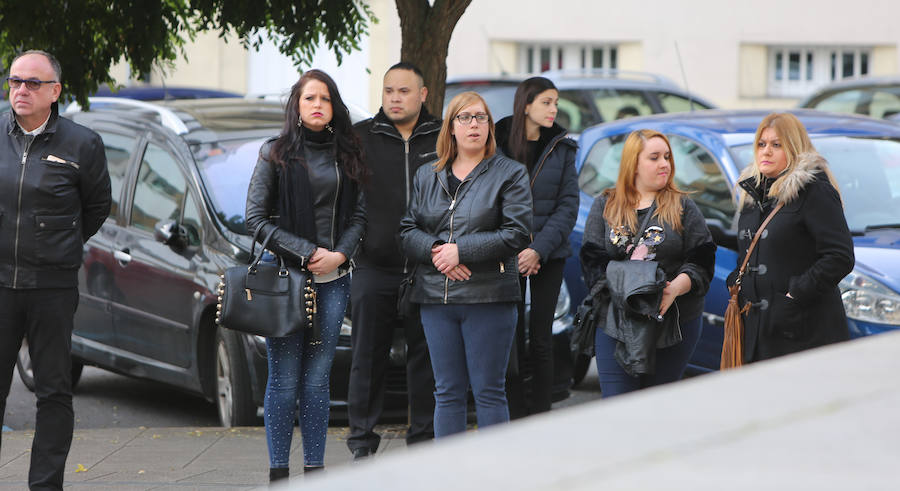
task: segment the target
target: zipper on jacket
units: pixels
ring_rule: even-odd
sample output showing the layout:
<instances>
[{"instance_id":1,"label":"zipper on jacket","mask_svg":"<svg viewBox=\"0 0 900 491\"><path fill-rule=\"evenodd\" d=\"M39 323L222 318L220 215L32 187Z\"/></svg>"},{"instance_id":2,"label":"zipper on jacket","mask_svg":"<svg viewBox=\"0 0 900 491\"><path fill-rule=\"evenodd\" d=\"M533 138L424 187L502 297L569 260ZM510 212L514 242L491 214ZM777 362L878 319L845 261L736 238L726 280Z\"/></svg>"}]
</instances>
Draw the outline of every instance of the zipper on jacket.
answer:
<instances>
[{"instance_id":1,"label":"zipper on jacket","mask_svg":"<svg viewBox=\"0 0 900 491\"><path fill-rule=\"evenodd\" d=\"M560 137L559 137L553 141L549 150L544 153L544 157L541 161L538 166L535 170L534 174L531 179L530 183L530 187L533 189L536 179L544 164L549 157L550 153L554 150L556 145L566 136L565 133Z\"/></svg>"},{"instance_id":2,"label":"zipper on jacket","mask_svg":"<svg viewBox=\"0 0 900 491\"><path fill-rule=\"evenodd\" d=\"M407 208L409 207L410 197L410 188L409 175L410 171L409 164L409 140L403 139L404 147L405 174L406 194L406 201L405 203Z\"/></svg>"},{"instance_id":3,"label":"zipper on jacket","mask_svg":"<svg viewBox=\"0 0 900 491\"><path fill-rule=\"evenodd\" d=\"M30 148L37 136L34 136L29 139L27 135L26 138L25 148L22 156L18 190L16 222L16 230L14 244L14 261L13 288L17 288L18 268L18 249L20 230L22 199L22 192L27 158Z\"/></svg>"},{"instance_id":4,"label":"zipper on jacket","mask_svg":"<svg viewBox=\"0 0 900 491\"><path fill-rule=\"evenodd\" d=\"M337 209L339 197L341 189L341 179L340 170L336 159L334 162L334 166L336 173L337 181L337 185L335 194L334 203L332 214L331 241L331 247L332 251L336 246L335 235L336 222L337 216Z\"/></svg>"},{"instance_id":5,"label":"zipper on jacket","mask_svg":"<svg viewBox=\"0 0 900 491\"><path fill-rule=\"evenodd\" d=\"M470 176L468 176L460 183L451 199L451 203L449 207L450 215L449 229L450 229L447 243L452 243L453 237L453 224L455 216L455 207L459 193L465 183L470 181L472 172L470 172ZM444 304L448 304L449 286L449 277L445 276L445 283ZM449 195L450 194L448 189L444 188L445 192ZM439 178L439 183L444 187Z\"/></svg>"}]
</instances>

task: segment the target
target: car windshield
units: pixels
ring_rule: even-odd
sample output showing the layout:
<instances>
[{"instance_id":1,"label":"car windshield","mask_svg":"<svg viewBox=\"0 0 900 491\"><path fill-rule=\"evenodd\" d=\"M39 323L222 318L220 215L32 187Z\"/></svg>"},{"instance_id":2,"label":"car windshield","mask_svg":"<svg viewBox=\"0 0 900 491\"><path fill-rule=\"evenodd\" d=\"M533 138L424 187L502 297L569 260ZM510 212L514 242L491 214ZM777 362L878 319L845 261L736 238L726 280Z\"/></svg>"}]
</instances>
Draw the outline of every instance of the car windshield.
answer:
<instances>
[{"instance_id":1,"label":"car windshield","mask_svg":"<svg viewBox=\"0 0 900 491\"><path fill-rule=\"evenodd\" d=\"M846 219L851 230L855 232L863 232L866 228L900 224L900 139L835 137L821 137L812 139L815 147L828 161L829 165L837 180L844 203ZM736 162L743 167L753 160L753 144L733 147Z\"/></svg>"},{"instance_id":2,"label":"car windshield","mask_svg":"<svg viewBox=\"0 0 900 491\"><path fill-rule=\"evenodd\" d=\"M194 152L199 171L215 214L228 229L238 234L247 235L244 217L248 187L251 176L258 158L259 150L265 139L255 138L220 141L212 143L206 143L195 147Z\"/></svg>"}]
</instances>

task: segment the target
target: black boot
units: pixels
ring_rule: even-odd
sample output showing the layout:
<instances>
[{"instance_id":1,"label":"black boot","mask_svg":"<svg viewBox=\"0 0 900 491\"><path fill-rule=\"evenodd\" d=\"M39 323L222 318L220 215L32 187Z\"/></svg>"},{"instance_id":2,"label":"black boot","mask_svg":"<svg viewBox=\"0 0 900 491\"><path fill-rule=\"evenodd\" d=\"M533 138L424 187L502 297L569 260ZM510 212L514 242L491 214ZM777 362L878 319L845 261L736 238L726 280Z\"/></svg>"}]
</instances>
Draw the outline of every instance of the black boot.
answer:
<instances>
[{"instance_id":1,"label":"black boot","mask_svg":"<svg viewBox=\"0 0 900 491\"><path fill-rule=\"evenodd\" d=\"M305 474L308 473L316 473L324 470L324 466L307 466L305 465L303 469Z\"/></svg>"},{"instance_id":2,"label":"black boot","mask_svg":"<svg viewBox=\"0 0 900 491\"><path fill-rule=\"evenodd\" d=\"M270 468L269 478L269 482L272 483L283 480L287 480L289 477L289 468Z\"/></svg>"}]
</instances>

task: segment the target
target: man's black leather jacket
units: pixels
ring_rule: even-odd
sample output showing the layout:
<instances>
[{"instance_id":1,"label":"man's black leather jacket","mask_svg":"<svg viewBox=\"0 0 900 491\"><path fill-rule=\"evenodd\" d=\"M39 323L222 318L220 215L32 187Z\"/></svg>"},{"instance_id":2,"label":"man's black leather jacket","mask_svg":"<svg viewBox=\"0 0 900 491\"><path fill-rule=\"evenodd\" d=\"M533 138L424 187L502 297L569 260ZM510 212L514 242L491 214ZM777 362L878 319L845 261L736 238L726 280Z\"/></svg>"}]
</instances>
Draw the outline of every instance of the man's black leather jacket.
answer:
<instances>
[{"instance_id":1,"label":"man's black leather jacket","mask_svg":"<svg viewBox=\"0 0 900 491\"><path fill-rule=\"evenodd\" d=\"M77 286L77 272L82 263L83 245L100 227L110 212L111 189L103 143L98 133L59 116L58 105L54 102L45 131L34 137L25 135L16 122L12 109L3 117L3 140L0 144L0 252L0 286L19 289L38 288L67 288Z\"/></svg>"},{"instance_id":2,"label":"man's black leather jacket","mask_svg":"<svg viewBox=\"0 0 900 491\"><path fill-rule=\"evenodd\" d=\"M400 224L400 233L403 249L418 265L413 285L412 301L416 303L466 304L470 303L513 302L521 300L516 256L518 252L529 244L532 218L532 202L527 170L524 165L501 155L495 155L480 162L462 182L454 196L450 194L446 170L437 171L430 165L423 165L416 173L410 206ZM472 270L472 276L467 281L451 281L436 269L431 260L431 250L434 244L457 243L460 263Z\"/></svg>"}]
</instances>

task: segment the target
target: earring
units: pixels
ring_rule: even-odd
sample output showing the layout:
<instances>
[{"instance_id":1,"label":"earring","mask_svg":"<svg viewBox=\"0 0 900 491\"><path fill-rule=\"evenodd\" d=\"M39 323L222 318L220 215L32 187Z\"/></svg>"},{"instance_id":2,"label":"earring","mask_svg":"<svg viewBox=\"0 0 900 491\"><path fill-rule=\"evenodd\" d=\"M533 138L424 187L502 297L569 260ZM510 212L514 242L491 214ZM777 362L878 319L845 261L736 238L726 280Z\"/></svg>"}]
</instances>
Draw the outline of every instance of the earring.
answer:
<instances>
[{"instance_id":1,"label":"earring","mask_svg":"<svg viewBox=\"0 0 900 491\"><path fill-rule=\"evenodd\" d=\"M298 128L302 128L302 120L299 114L298 115L298 120L297 124Z\"/></svg>"},{"instance_id":2,"label":"earring","mask_svg":"<svg viewBox=\"0 0 900 491\"><path fill-rule=\"evenodd\" d=\"M334 129L330 123L331 122L327 123L326 123L325 127L329 132L333 134L334 133Z\"/></svg>"}]
</instances>

